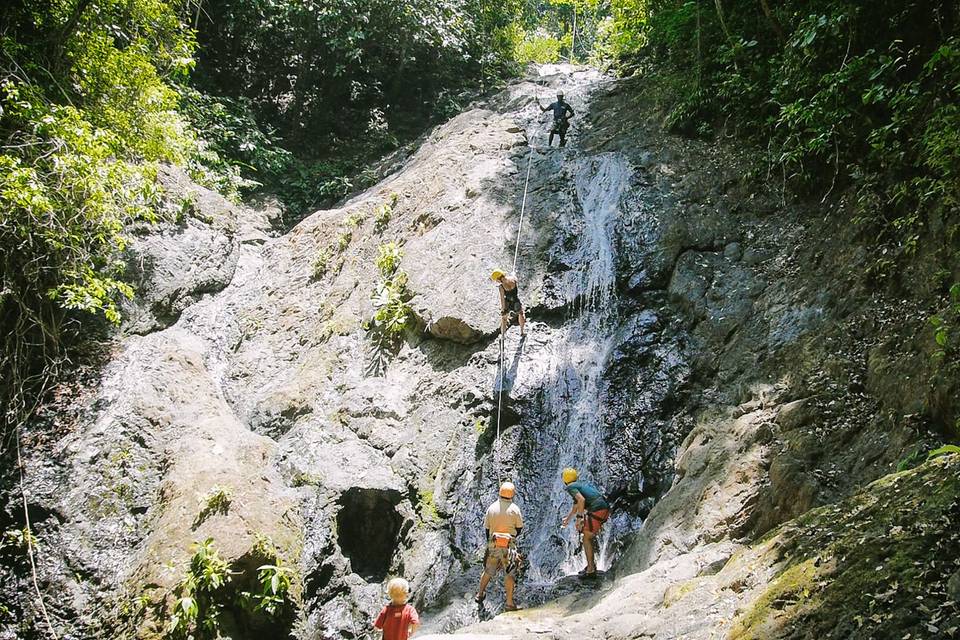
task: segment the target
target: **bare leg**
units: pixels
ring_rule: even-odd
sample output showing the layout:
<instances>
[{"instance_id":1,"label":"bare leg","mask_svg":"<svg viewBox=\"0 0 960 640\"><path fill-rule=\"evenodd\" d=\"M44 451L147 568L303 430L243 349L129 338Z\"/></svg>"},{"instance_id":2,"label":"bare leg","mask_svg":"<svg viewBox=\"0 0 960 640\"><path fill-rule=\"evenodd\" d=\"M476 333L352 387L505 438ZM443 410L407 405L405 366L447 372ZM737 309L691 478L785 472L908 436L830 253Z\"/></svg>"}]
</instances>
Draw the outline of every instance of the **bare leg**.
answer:
<instances>
[{"instance_id":1,"label":"bare leg","mask_svg":"<svg viewBox=\"0 0 960 640\"><path fill-rule=\"evenodd\" d=\"M477 595L481 597L485 595L485 591L488 585L490 580L490 576L484 571L481 578L478 590Z\"/></svg>"},{"instance_id":2,"label":"bare leg","mask_svg":"<svg viewBox=\"0 0 960 640\"><path fill-rule=\"evenodd\" d=\"M585 530L583 533L583 545L587 563L586 570L587 573L592 573L596 571L596 568L594 560L594 549L593 542L594 534Z\"/></svg>"},{"instance_id":3,"label":"bare leg","mask_svg":"<svg viewBox=\"0 0 960 640\"><path fill-rule=\"evenodd\" d=\"M520 328L521 336L525 335L525 314L522 308L518 315L519 326Z\"/></svg>"},{"instance_id":4,"label":"bare leg","mask_svg":"<svg viewBox=\"0 0 960 640\"><path fill-rule=\"evenodd\" d=\"M509 328L509 314L503 314L501 317L501 339L503 339L506 333Z\"/></svg>"},{"instance_id":5,"label":"bare leg","mask_svg":"<svg viewBox=\"0 0 960 640\"><path fill-rule=\"evenodd\" d=\"M506 606L510 608L514 607L514 598L513 600L515 585L515 580L513 576L507 575L505 578Z\"/></svg>"}]
</instances>

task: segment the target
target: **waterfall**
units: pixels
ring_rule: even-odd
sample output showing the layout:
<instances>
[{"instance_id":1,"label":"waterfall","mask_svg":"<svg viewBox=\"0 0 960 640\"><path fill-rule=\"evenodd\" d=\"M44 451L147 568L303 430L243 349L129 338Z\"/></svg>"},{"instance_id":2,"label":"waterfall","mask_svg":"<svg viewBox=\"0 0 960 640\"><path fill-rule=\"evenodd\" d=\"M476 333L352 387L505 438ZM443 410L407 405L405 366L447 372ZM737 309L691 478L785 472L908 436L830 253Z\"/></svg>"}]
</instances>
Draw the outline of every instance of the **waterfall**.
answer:
<instances>
[{"instance_id":1,"label":"waterfall","mask_svg":"<svg viewBox=\"0 0 960 640\"><path fill-rule=\"evenodd\" d=\"M575 317L552 333L547 344L530 353L518 375L516 392L537 387L539 402L536 424L528 426L533 446L531 468L524 470L524 486L536 491L536 499L527 501L528 520L538 523L529 533L526 544L532 549L529 577L535 581L548 581L583 568L582 554L576 553L576 538L572 524L565 531L560 529L560 521L572 504L560 478L563 467L576 467L584 478L604 489L606 462L603 426L597 417L606 391L603 378L616 342L617 303L615 298L616 246L614 231L621 202L632 172L628 162L619 154L609 153L573 159L577 205L570 213L570 226L578 241L566 260L573 268L563 274L563 289L568 307L574 309ZM599 569L607 569L611 561L603 543L611 536L609 525L600 537Z\"/></svg>"}]
</instances>

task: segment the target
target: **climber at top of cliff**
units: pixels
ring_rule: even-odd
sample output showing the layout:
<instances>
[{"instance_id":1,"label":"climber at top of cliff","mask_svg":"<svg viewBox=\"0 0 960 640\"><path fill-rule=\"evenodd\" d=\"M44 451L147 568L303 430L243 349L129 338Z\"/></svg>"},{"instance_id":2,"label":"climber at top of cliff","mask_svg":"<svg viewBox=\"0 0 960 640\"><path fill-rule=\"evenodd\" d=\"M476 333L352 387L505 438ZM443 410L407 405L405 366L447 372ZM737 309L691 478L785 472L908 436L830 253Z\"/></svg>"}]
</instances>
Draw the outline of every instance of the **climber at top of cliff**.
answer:
<instances>
[{"instance_id":1,"label":"climber at top of cliff","mask_svg":"<svg viewBox=\"0 0 960 640\"><path fill-rule=\"evenodd\" d=\"M579 575L583 577L592 577L596 575L596 567L594 553L593 540L599 533L603 524L609 517L609 505L603 495L593 484L578 479L578 473L575 469L567 467L562 472L562 477L566 490L574 500L574 504L562 522L563 527L567 527L572 517L576 515L577 522L576 527L582 536L587 565Z\"/></svg>"},{"instance_id":2,"label":"climber at top of cliff","mask_svg":"<svg viewBox=\"0 0 960 640\"><path fill-rule=\"evenodd\" d=\"M525 314L523 306L519 299L517 276L509 276L503 271L495 268L491 274L491 279L498 284L501 312L501 338L505 335L512 321L512 314L516 314L522 337L525 336Z\"/></svg>"},{"instance_id":3,"label":"climber at top of cliff","mask_svg":"<svg viewBox=\"0 0 960 640\"><path fill-rule=\"evenodd\" d=\"M500 485L498 499L489 506L486 512L484 522L486 537L486 543L483 563L484 567L475 601L479 604L485 599L485 591L490 579L502 569L505 573L506 611L513 611L517 609L513 598L517 571L521 560L516 541L523 529L523 520L520 508L512 502L516 492L515 485L507 480Z\"/></svg>"},{"instance_id":4,"label":"climber at top of cliff","mask_svg":"<svg viewBox=\"0 0 960 640\"><path fill-rule=\"evenodd\" d=\"M550 131L548 142L548 146L552 146L554 135L559 135L559 147L565 147L566 141L566 133L569 127L569 119L576 114L570 105L564 101L564 93L558 92L556 101L545 107L538 100L537 103L542 112L553 111L553 125Z\"/></svg>"}]
</instances>

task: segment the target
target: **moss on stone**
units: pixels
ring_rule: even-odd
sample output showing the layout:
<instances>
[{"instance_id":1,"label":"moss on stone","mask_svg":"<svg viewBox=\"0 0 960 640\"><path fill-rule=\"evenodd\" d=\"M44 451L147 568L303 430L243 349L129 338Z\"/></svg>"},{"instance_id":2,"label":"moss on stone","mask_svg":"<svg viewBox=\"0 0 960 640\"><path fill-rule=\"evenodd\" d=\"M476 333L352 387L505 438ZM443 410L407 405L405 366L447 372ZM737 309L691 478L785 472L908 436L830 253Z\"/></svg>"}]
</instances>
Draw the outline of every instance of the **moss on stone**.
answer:
<instances>
[{"instance_id":1,"label":"moss on stone","mask_svg":"<svg viewBox=\"0 0 960 640\"><path fill-rule=\"evenodd\" d=\"M960 606L946 596L946 587L960 554L960 455L952 455L926 463L920 467L881 478L848 500L816 509L778 530L776 542L766 554L776 553L775 561L782 559L783 570L736 620L729 637L733 640L760 638L818 639L932 637L949 629L960 628Z\"/></svg>"},{"instance_id":2,"label":"moss on stone","mask_svg":"<svg viewBox=\"0 0 960 640\"><path fill-rule=\"evenodd\" d=\"M802 563L791 567L778 576L754 603L750 610L737 621L729 635L730 640L764 640L771 637L771 627L778 626L778 619L783 616L795 615L797 611L818 605L816 599L811 597L815 589L814 582L818 571L814 559L808 559Z\"/></svg>"}]
</instances>

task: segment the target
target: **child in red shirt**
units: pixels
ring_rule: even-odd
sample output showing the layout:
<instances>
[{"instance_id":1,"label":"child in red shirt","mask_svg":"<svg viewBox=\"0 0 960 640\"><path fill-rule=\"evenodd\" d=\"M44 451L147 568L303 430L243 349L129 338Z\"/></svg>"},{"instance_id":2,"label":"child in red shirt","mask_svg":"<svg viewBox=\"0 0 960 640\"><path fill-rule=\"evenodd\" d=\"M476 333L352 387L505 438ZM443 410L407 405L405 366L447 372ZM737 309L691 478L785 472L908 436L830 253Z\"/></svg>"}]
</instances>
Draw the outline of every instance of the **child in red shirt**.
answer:
<instances>
[{"instance_id":1,"label":"child in red shirt","mask_svg":"<svg viewBox=\"0 0 960 640\"><path fill-rule=\"evenodd\" d=\"M419 619L416 609L407 602L410 589L409 584L404 578L394 578L387 584L387 590L392 602L383 608L374 624L375 628L383 630L382 640L407 640L416 630L419 625Z\"/></svg>"}]
</instances>

